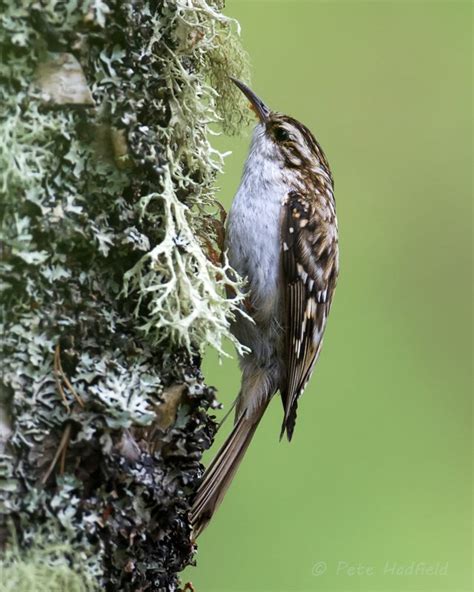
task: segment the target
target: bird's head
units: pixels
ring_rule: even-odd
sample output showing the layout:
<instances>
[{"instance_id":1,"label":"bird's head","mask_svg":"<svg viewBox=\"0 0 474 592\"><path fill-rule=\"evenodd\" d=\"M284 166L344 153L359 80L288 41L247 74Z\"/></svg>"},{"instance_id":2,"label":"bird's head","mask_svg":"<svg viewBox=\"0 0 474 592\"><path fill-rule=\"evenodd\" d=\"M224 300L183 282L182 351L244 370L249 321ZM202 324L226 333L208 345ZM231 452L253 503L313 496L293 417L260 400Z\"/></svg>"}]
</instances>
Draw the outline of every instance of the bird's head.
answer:
<instances>
[{"instance_id":1,"label":"bird's head","mask_svg":"<svg viewBox=\"0 0 474 592\"><path fill-rule=\"evenodd\" d=\"M308 128L293 118L289 116L273 111L246 85L240 81L231 77L232 81L248 99L259 121L254 133L254 148L267 154L269 158L279 161L283 166L294 167L315 166L324 158L321 148Z\"/></svg>"}]
</instances>

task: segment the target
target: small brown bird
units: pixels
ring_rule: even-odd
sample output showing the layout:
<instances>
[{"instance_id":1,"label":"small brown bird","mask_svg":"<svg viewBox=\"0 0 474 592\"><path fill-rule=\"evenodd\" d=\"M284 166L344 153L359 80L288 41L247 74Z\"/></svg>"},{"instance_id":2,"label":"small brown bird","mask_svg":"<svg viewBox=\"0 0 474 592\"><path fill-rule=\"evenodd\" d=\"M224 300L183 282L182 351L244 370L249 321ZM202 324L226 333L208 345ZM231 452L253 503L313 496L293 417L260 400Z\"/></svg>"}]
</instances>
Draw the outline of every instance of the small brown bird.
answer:
<instances>
[{"instance_id":1,"label":"small brown bird","mask_svg":"<svg viewBox=\"0 0 474 592\"><path fill-rule=\"evenodd\" d=\"M310 378L322 346L323 336L338 276L338 233L332 177L328 163L322 149L308 128L291 117L271 111L243 82L231 79L249 100L259 119L256 127L240 185L229 213L226 231L226 246L230 263L247 280L248 294L242 314L233 322L232 331L239 341L250 349L251 353L241 357L242 383L236 406L235 424L232 431L205 473L194 500L190 516L195 538L204 529L222 500L262 417L273 395L280 391L284 412L281 436L286 432L289 441L292 437L295 424L298 400Z\"/></svg>"}]
</instances>

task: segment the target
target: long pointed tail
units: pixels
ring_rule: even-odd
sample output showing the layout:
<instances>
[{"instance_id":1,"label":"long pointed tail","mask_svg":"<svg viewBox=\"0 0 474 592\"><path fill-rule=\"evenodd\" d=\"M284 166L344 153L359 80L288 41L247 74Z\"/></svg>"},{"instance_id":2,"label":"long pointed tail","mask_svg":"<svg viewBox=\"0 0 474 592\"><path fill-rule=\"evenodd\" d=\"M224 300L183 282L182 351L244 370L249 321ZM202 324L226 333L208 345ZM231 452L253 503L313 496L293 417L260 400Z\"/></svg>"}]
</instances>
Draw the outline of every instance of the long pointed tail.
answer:
<instances>
[{"instance_id":1,"label":"long pointed tail","mask_svg":"<svg viewBox=\"0 0 474 592\"><path fill-rule=\"evenodd\" d=\"M249 445L265 409L265 404L264 408L255 413L250 417L246 417L245 411L237 420L232 431L205 472L203 479L199 487L191 509L190 518L195 539L203 531L221 502L238 468Z\"/></svg>"}]
</instances>

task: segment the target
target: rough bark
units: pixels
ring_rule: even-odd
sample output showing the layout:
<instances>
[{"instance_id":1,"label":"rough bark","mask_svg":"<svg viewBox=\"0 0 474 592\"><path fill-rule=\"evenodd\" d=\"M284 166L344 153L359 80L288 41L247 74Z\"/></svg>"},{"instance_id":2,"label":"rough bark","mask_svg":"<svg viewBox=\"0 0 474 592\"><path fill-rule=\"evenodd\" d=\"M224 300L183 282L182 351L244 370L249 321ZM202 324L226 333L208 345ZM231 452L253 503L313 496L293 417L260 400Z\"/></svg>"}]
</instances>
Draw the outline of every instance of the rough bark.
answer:
<instances>
[{"instance_id":1,"label":"rough bark","mask_svg":"<svg viewBox=\"0 0 474 592\"><path fill-rule=\"evenodd\" d=\"M200 370L200 354L208 343L219 349L238 298L230 301L223 294L223 284L235 284L219 261L222 215L213 195L214 180L223 160L208 141L209 126L217 120L232 132L245 118L242 101L226 80L229 73L245 78L245 60L235 36L235 24L221 14L222 2L209 0L57 1L0 1L0 156L2 381L0 395L0 533L3 557L0 572L1 590L176 590L179 572L194 559L187 514L189 502L202 473L201 455L210 445L216 428L211 411L217 404L214 390L206 385Z\"/></svg>"}]
</instances>

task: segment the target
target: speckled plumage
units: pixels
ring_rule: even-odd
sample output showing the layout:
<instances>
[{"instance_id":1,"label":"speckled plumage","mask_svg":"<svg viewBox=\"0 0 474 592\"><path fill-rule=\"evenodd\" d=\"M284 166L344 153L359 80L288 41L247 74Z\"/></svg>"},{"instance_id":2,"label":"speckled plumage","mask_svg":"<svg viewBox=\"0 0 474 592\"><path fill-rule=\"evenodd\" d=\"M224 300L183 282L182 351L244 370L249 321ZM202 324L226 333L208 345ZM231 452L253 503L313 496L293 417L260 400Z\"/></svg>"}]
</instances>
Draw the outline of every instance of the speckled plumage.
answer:
<instances>
[{"instance_id":1,"label":"speckled plumage","mask_svg":"<svg viewBox=\"0 0 474 592\"><path fill-rule=\"evenodd\" d=\"M242 382L236 408L236 420L233 430L207 471L197 494L192 514L192 520L197 534L204 528L225 493L270 400L278 390L281 395L284 411L282 429L291 441L295 424L298 400L310 378L321 349L324 332L338 276L338 231L332 177L327 160L320 146L307 128L291 117L272 112L242 83L235 81L251 102L261 121L256 127L241 181L230 211L227 224L226 245L231 266L247 279L248 291L244 314L238 316L231 329L240 342L251 349L251 353L241 358Z\"/></svg>"}]
</instances>

